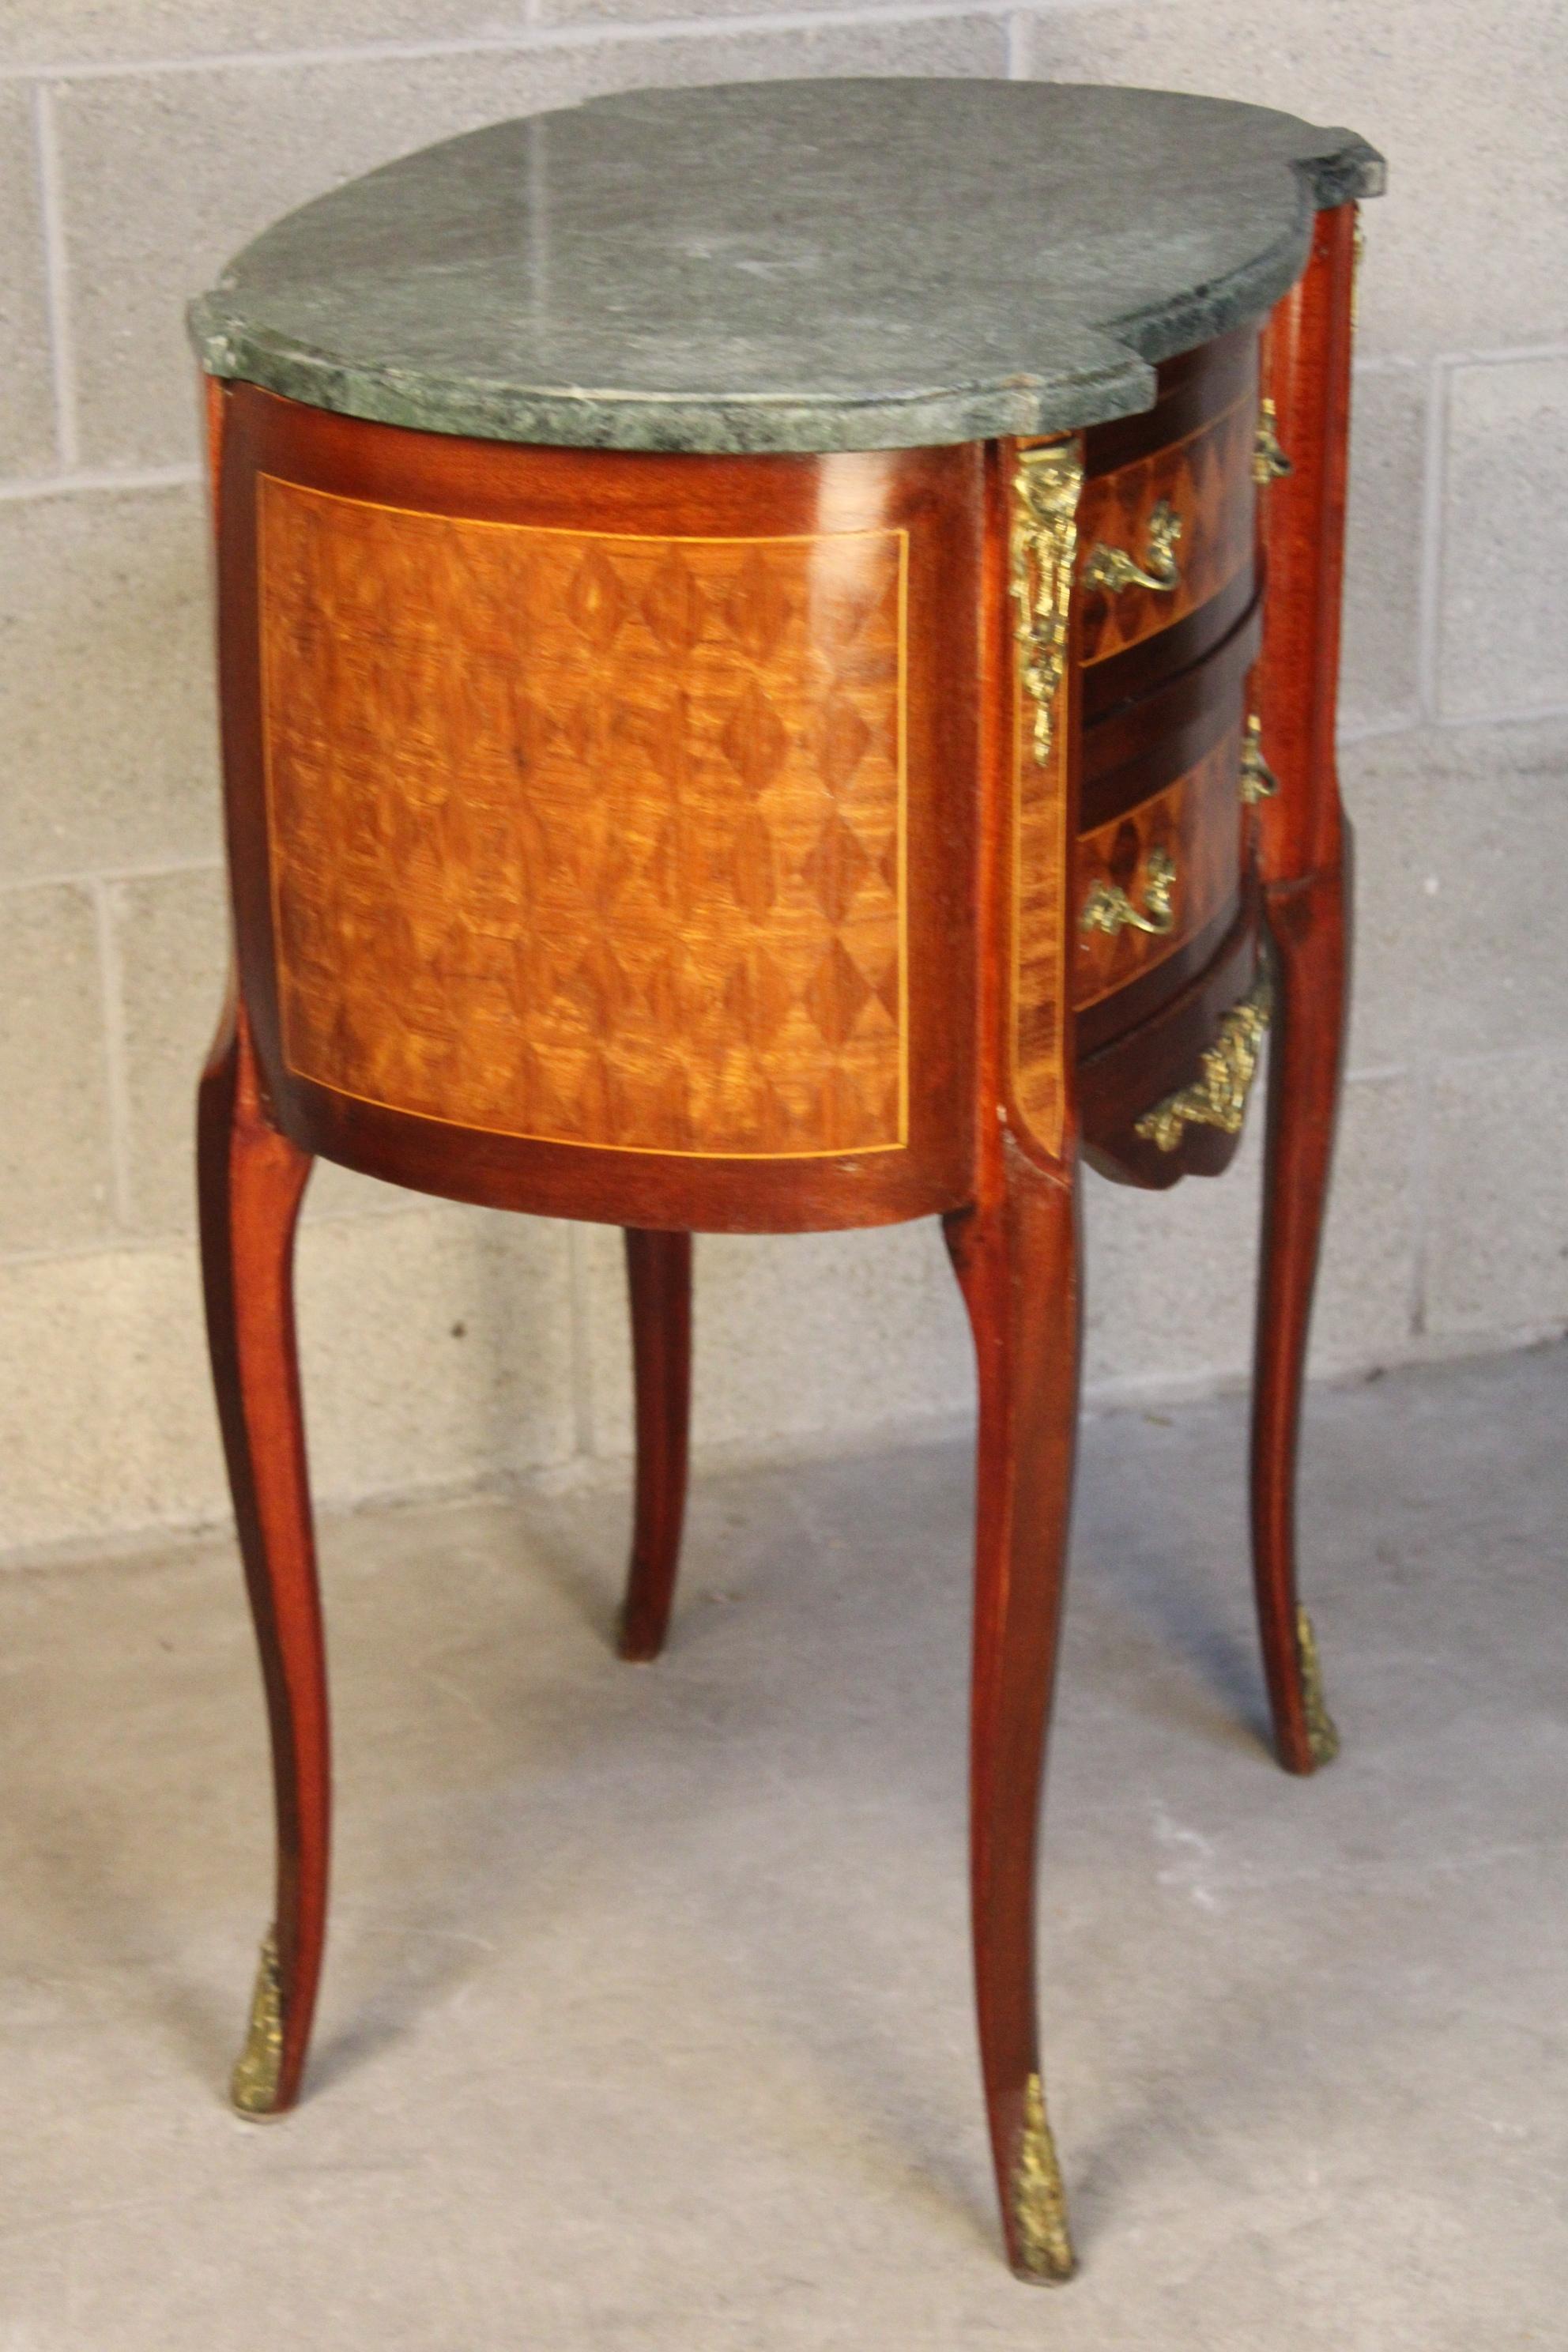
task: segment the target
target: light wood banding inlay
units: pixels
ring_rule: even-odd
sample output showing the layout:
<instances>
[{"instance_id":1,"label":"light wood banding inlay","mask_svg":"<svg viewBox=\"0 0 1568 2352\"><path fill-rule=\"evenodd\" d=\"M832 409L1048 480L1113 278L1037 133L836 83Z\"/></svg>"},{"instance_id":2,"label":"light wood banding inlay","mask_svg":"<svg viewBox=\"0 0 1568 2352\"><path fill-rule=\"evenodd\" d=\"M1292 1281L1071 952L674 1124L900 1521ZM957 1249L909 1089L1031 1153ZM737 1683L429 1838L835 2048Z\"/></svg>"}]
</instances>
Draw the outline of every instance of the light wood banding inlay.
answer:
<instances>
[{"instance_id":1,"label":"light wood banding inlay","mask_svg":"<svg viewBox=\"0 0 1568 2352\"><path fill-rule=\"evenodd\" d=\"M890 530L774 539L637 538L492 522L369 504L263 477L258 480L263 690L269 858L284 1055L294 1073L350 1097L472 1129L542 1140L710 1157L794 1157L898 1149L908 1127L904 779L906 534Z\"/></svg>"},{"instance_id":2,"label":"light wood banding inlay","mask_svg":"<svg viewBox=\"0 0 1568 2352\"><path fill-rule=\"evenodd\" d=\"M1013 1089L1016 1106L1037 1143L1049 1152L1060 1152L1064 1129L1067 1039L1063 935L1070 912L1066 901L1068 853L1065 750L1059 735L1045 767L1035 764L1025 733L1016 769L1013 1009Z\"/></svg>"}]
</instances>

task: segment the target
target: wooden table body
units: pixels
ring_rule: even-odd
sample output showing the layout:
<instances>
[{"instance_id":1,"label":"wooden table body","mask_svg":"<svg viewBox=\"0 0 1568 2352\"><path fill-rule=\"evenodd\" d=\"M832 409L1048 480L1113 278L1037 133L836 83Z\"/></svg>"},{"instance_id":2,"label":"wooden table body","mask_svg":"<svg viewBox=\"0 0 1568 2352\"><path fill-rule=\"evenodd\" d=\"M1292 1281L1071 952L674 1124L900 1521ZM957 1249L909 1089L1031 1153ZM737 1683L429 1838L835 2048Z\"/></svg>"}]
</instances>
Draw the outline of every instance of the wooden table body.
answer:
<instances>
[{"instance_id":1,"label":"wooden table body","mask_svg":"<svg viewBox=\"0 0 1568 2352\"><path fill-rule=\"evenodd\" d=\"M235 2096L246 2113L277 2113L298 2095L321 1959L329 1835L327 1699L291 1300L292 1228L314 1155L450 1198L625 1226L632 1291L638 1455L625 1654L656 1654L671 1605L685 1486L692 1232L823 1230L942 1214L974 1330L981 1398L971 1767L973 1927L983 2071L1009 2255L1022 2276L1065 2276L1072 2263L1036 2042L1036 1836L1067 1543L1079 1387L1080 1160L1144 1187L1220 1170L1233 1152L1261 1020L1273 1013L1253 1454L1256 1587L1279 1760L1305 1773L1333 1751L1294 1574L1294 1482L1304 1352L1338 1091L1344 1012L1348 847L1331 758L1355 226L1350 205L1320 215L1306 274L1268 320L1164 365L1155 408L1073 437L826 457L629 456L462 440L338 417L241 384L212 384L225 751L237 977L200 1095L204 1265L216 1390L270 1707L280 1840L277 1908Z\"/></svg>"}]
</instances>

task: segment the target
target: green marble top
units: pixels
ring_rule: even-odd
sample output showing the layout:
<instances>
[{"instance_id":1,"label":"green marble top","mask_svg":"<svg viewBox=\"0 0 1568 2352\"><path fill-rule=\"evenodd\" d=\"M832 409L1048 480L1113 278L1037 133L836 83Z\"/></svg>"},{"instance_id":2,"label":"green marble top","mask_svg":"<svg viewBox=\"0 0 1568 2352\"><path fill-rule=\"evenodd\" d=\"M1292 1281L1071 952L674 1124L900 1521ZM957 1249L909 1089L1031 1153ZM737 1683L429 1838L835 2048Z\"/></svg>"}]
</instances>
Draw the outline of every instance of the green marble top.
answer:
<instances>
[{"instance_id":1,"label":"green marble top","mask_svg":"<svg viewBox=\"0 0 1568 2352\"><path fill-rule=\"evenodd\" d=\"M1239 103L1120 88L962 80L861 79L779 82L637 92L489 128L395 162L300 208L247 247L189 315L204 367L326 409L423 429L505 440L639 450L821 451L936 444L1078 427L1151 404L1154 362L1260 314L1291 284L1308 252L1312 210L1381 189L1380 158L1356 135Z\"/></svg>"}]
</instances>

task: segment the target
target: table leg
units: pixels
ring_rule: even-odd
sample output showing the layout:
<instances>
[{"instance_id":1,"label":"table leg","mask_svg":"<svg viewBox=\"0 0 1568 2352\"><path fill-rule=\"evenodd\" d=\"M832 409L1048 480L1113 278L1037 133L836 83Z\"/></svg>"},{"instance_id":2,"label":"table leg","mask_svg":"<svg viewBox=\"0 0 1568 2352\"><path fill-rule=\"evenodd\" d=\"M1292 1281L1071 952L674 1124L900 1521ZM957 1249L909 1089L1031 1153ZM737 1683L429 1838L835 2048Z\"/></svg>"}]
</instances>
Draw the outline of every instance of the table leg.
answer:
<instances>
[{"instance_id":1,"label":"table leg","mask_svg":"<svg viewBox=\"0 0 1568 2352\"><path fill-rule=\"evenodd\" d=\"M1265 1666L1279 1761L1289 1771L1308 1774L1336 1755L1339 1738L1324 1706L1312 1623L1299 1602L1296 1559L1296 1496L1300 1418L1310 1321L1337 1117L1348 984L1350 839L1347 826L1340 866L1268 887L1266 902L1274 952L1275 1000L1269 1054L1264 1209L1256 1349L1251 1459L1254 1570Z\"/></svg>"},{"instance_id":2,"label":"table leg","mask_svg":"<svg viewBox=\"0 0 1568 2352\"><path fill-rule=\"evenodd\" d=\"M626 1229L625 1234L631 1310L637 1446L634 1534L626 1591L620 1620L619 1648L622 1658L643 1663L656 1658L664 1645L676 1581L687 1487L690 1381L692 1236L689 1233Z\"/></svg>"},{"instance_id":3,"label":"table leg","mask_svg":"<svg viewBox=\"0 0 1568 2352\"><path fill-rule=\"evenodd\" d=\"M1076 1190L1069 1178L1047 1174L1009 1149L998 1200L948 1219L947 1238L968 1307L977 1355L980 1407L971 1739L971 1843L973 1929L982 2069L1009 2259L1018 2276L1048 2283L1070 2276L1074 2264L1056 2154L1046 2114L1038 2049L1035 1941L1037 1846L1045 1754L1064 1580L1078 1414L1080 1281Z\"/></svg>"},{"instance_id":4,"label":"table leg","mask_svg":"<svg viewBox=\"0 0 1568 2352\"><path fill-rule=\"evenodd\" d=\"M247 1588L257 1633L271 1733L278 1834L276 1912L262 1954L248 2037L230 2086L237 2109L252 2117L279 2114L297 2099L311 2025L324 1938L329 1839L330 1780L326 1677L293 1314L292 1265L295 1224L312 1160L270 1124L262 1103L243 1009L230 1004L201 1083L198 1104L198 1174L204 1286L213 1375Z\"/></svg>"}]
</instances>

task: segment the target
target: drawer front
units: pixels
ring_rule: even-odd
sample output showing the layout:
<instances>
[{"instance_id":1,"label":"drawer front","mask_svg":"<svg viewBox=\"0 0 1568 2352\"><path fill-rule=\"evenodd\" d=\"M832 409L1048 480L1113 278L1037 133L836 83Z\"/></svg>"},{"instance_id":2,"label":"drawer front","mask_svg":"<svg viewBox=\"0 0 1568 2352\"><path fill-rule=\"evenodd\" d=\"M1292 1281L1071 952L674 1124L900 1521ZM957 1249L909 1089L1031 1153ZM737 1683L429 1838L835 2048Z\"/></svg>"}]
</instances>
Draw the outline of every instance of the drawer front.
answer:
<instances>
[{"instance_id":1,"label":"drawer front","mask_svg":"<svg viewBox=\"0 0 1568 2352\"><path fill-rule=\"evenodd\" d=\"M1255 1070L1258 1025L1245 1009L1260 1005L1262 923L1256 884L1247 883L1235 923L1154 1013L1079 1060L1079 1097L1086 1157L1103 1175L1144 1188L1163 1189L1187 1174L1220 1172L1233 1156L1240 1139L1238 1104ZM1205 1101L1206 1057L1229 1030L1240 1033L1237 1042L1252 1049L1227 1058L1226 1073L1237 1084ZM1176 1118L1161 1118L1166 1106L1178 1110Z\"/></svg>"},{"instance_id":2,"label":"drawer front","mask_svg":"<svg viewBox=\"0 0 1568 2352\"><path fill-rule=\"evenodd\" d=\"M1122 705L1083 730L1079 831L1094 832L1192 771L1239 719L1246 705L1249 677L1261 647L1262 613L1256 601L1206 659L1181 670L1143 697Z\"/></svg>"},{"instance_id":3,"label":"drawer front","mask_svg":"<svg viewBox=\"0 0 1568 2352\"><path fill-rule=\"evenodd\" d=\"M1095 1007L1179 956L1189 944L1233 914L1240 887L1243 812L1239 786L1242 732L1237 719L1195 765L1148 798L1078 838L1075 864L1074 1006L1080 1013Z\"/></svg>"},{"instance_id":4,"label":"drawer front","mask_svg":"<svg viewBox=\"0 0 1568 2352\"><path fill-rule=\"evenodd\" d=\"M1087 435L1077 569L1079 645L1086 722L1204 656L1234 627L1254 595L1257 495L1253 467L1259 415L1257 333L1246 329L1162 368L1160 394L1152 411Z\"/></svg>"},{"instance_id":5,"label":"drawer front","mask_svg":"<svg viewBox=\"0 0 1568 2352\"><path fill-rule=\"evenodd\" d=\"M1082 661L1089 668L1167 631L1250 574L1254 545L1256 490L1250 469L1257 422L1256 398L1249 389L1220 415L1179 442L1086 484L1079 516Z\"/></svg>"}]
</instances>

